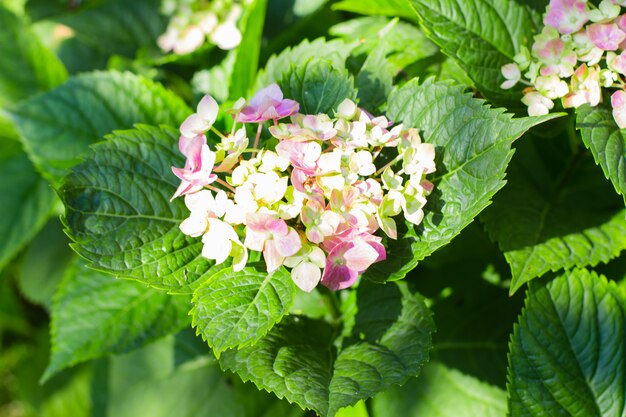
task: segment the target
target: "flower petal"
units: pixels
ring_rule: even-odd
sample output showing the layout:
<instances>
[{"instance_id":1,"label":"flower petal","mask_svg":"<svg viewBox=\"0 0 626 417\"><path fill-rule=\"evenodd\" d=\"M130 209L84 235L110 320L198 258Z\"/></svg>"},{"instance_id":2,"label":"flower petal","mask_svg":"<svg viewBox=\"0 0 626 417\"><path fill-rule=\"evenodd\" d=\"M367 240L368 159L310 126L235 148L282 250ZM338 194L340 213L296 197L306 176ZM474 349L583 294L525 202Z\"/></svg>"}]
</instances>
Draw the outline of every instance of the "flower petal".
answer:
<instances>
[{"instance_id":1,"label":"flower petal","mask_svg":"<svg viewBox=\"0 0 626 417\"><path fill-rule=\"evenodd\" d=\"M321 271L319 267L312 263L306 262L302 262L291 271L291 275L294 282L298 287L304 291L309 292L315 288L319 282L321 277Z\"/></svg>"}]
</instances>

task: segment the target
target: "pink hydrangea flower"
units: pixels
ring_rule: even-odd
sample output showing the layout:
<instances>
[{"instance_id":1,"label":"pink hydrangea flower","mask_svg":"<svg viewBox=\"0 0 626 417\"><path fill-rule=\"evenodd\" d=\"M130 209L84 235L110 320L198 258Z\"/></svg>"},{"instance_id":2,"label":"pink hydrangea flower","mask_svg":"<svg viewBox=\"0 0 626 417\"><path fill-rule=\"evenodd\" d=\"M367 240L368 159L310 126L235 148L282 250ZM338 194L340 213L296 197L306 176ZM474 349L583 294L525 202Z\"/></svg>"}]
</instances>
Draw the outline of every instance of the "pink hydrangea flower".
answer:
<instances>
[{"instance_id":1,"label":"pink hydrangea flower","mask_svg":"<svg viewBox=\"0 0 626 417\"><path fill-rule=\"evenodd\" d=\"M288 227L285 221L274 215L260 212L261 213L249 213L246 219L246 234L244 246L250 249L263 252L264 259L266 263L268 273L278 269L283 263L285 258L294 255L301 249L302 245L301 239L295 229Z\"/></svg>"},{"instance_id":2,"label":"pink hydrangea flower","mask_svg":"<svg viewBox=\"0 0 626 417\"><path fill-rule=\"evenodd\" d=\"M576 55L568 44L561 39L558 32L553 28L546 26L541 33L535 37L535 41L532 47L533 55L537 57L542 66L540 70L542 76L553 75L557 75L560 77L565 77L570 76L573 72L573 68L576 63Z\"/></svg>"},{"instance_id":3,"label":"pink hydrangea flower","mask_svg":"<svg viewBox=\"0 0 626 417\"><path fill-rule=\"evenodd\" d=\"M618 90L612 94L611 99L611 104L613 108L612 113L615 120L619 128L622 129L626 128L626 92L623 90Z\"/></svg>"},{"instance_id":4,"label":"pink hydrangea flower","mask_svg":"<svg viewBox=\"0 0 626 417\"><path fill-rule=\"evenodd\" d=\"M587 5L585 0L551 0L548 9L548 11L544 18L544 24L554 27L562 34L567 34L575 32L581 29L584 24L588 21Z\"/></svg>"},{"instance_id":5,"label":"pink hydrangea flower","mask_svg":"<svg viewBox=\"0 0 626 417\"><path fill-rule=\"evenodd\" d=\"M294 282L302 291L310 292L316 287L320 280L321 276L321 269L325 267L326 258L325 254L319 247L312 245L306 245L295 255L285 259L284 265L292 269L291 274Z\"/></svg>"},{"instance_id":6,"label":"pink hydrangea flower","mask_svg":"<svg viewBox=\"0 0 626 417\"><path fill-rule=\"evenodd\" d=\"M248 105L242 108L237 118L237 122L248 123L258 123L270 120L277 120L289 116L298 112L299 108L299 104L295 101L287 99L283 99L283 94L278 85L274 83L257 92Z\"/></svg>"},{"instance_id":7,"label":"pink hydrangea flower","mask_svg":"<svg viewBox=\"0 0 626 417\"><path fill-rule=\"evenodd\" d=\"M596 23L588 26L586 30L589 37L595 46L606 51L614 51L618 49L620 44L626 39L626 33L620 29L615 23Z\"/></svg>"},{"instance_id":8,"label":"pink hydrangea flower","mask_svg":"<svg viewBox=\"0 0 626 417\"><path fill-rule=\"evenodd\" d=\"M560 32L564 34L575 32L577 32L589 19L587 15L587 2L584 0L550 0L550 4L547 12L542 22L546 25L549 25L555 28Z\"/></svg>"},{"instance_id":9,"label":"pink hydrangea flower","mask_svg":"<svg viewBox=\"0 0 626 417\"><path fill-rule=\"evenodd\" d=\"M273 136L281 140L300 141L306 141L317 140L326 141L336 136L337 130L333 128L333 123L326 114L308 115L295 114L291 118L294 123L288 124L280 124L276 126L272 126L268 129Z\"/></svg>"},{"instance_id":10,"label":"pink hydrangea flower","mask_svg":"<svg viewBox=\"0 0 626 417\"><path fill-rule=\"evenodd\" d=\"M572 90L574 91L563 99L563 103L564 107L577 107L588 102L591 106L596 106L599 104L601 97L601 90L599 72L596 67L588 67L583 63L576 71L572 79Z\"/></svg>"},{"instance_id":11,"label":"pink hydrangea flower","mask_svg":"<svg viewBox=\"0 0 626 417\"><path fill-rule=\"evenodd\" d=\"M213 168L216 156L209 148L206 142L206 137L202 135L191 138L181 136L179 140L179 149L187 158L184 168L180 168L172 167L173 173L182 181L172 198L172 200L177 197L200 190L202 187L210 184L217 180L217 175L212 173Z\"/></svg>"},{"instance_id":12,"label":"pink hydrangea flower","mask_svg":"<svg viewBox=\"0 0 626 417\"><path fill-rule=\"evenodd\" d=\"M384 246L372 235L362 234L364 235L353 236L349 239L344 240L333 248L328 255L326 259L326 265L321 279L321 283L333 291L350 287L358 279L359 275L372 265L372 264L386 259L386 252Z\"/></svg>"},{"instance_id":13,"label":"pink hydrangea flower","mask_svg":"<svg viewBox=\"0 0 626 417\"><path fill-rule=\"evenodd\" d=\"M306 228L306 236L309 241L317 244L323 242L326 237L335 233L341 221L340 215L330 210L326 210L322 203L318 201L310 200L302 208L301 215L301 219Z\"/></svg>"},{"instance_id":14,"label":"pink hydrangea flower","mask_svg":"<svg viewBox=\"0 0 626 417\"><path fill-rule=\"evenodd\" d=\"M276 151L280 157L284 158L290 161L294 167L298 168L308 175L312 175L315 173L317 166L317 162L322 153L322 149L319 143L313 141L307 142L301 142L286 140L282 140L276 147Z\"/></svg>"}]
</instances>

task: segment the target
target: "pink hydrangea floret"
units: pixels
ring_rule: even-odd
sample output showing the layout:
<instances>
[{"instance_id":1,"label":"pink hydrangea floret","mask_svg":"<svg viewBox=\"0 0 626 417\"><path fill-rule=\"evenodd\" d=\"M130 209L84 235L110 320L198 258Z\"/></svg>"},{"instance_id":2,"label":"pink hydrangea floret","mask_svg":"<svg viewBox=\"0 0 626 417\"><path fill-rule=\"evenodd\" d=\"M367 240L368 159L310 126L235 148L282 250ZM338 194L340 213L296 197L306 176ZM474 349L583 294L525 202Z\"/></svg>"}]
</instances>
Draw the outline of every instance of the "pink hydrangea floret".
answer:
<instances>
[{"instance_id":1,"label":"pink hydrangea floret","mask_svg":"<svg viewBox=\"0 0 626 417\"><path fill-rule=\"evenodd\" d=\"M242 108L237 118L237 122L248 123L258 123L270 120L278 120L297 113L299 109L299 104L295 101L288 99L284 99L282 92L277 84L272 84L261 90L253 97L248 105Z\"/></svg>"},{"instance_id":2,"label":"pink hydrangea floret","mask_svg":"<svg viewBox=\"0 0 626 417\"><path fill-rule=\"evenodd\" d=\"M584 24L588 21L587 6L586 0L551 0L546 14L544 18L544 24L554 27L562 34L567 34L576 32L581 29Z\"/></svg>"}]
</instances>

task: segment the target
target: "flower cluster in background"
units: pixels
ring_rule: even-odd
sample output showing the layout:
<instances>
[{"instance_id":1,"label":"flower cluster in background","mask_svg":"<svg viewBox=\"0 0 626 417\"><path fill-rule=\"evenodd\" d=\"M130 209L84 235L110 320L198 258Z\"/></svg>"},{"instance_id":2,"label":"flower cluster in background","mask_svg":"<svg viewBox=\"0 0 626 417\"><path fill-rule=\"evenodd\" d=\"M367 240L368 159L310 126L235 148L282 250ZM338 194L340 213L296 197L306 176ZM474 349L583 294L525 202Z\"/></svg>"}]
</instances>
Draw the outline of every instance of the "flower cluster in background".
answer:
<instances>
[{"instance_id":1,"label":"flower cluster in background","mask_svg":"<svg viewBox=\"0 0 626 417\"><path fill-rule=\"evenodd\" d=\"M202 255L219 263L231 258L234 271L244 269L248 259L248 251L262 252L269 273L282 266L288 267L297 286L309 292L320 282L334 291L351 286L373 263L386 259L386 252L379 229L392 239L398 238L395 217L401 214L410 223L419 224L425 216L422 209L433 186L424 176L435 171L434 145L422 142L416 129L393 126L384 116L374 117L347 99L340 104L332 117L326 114L309 115L299 114L299 103L285 98L277 84L272 84L257 93L248 104L241 100L230 111L234 118L232 131L225 135L213 126L218 114L218 105L212 97L206 95L199 103L196 113L188 117L180 128L179 149L187 158L184 168L173 168L174 174L182 180L173 198L183 196L191 215L179 226L184 234L203 239ZM245 124L258 124L252 147L247 134ZM220 139L212 149L207 141L208 130ZM265 121L271 121L268 136L260 146ZM277 122L290 116L289 122Z\"/></svg>"},{"instance_id":2,"label":"flower cluster in background","mask_svg":"<svg viewBox=\"0 0 626 417\"><path fill-rule=\"evenodd\" d=\"M523 103L528 106L528 113L532 116L547 114L554 107L554 100L560 99L564 108L574 108L586 104L596 106L602 99L602 88L618 88L611 97L614 118L620 128L626 127L626 96L624 78L626 74L626 14L622 14L622 7L626 7L626 0L602 0L597 7L586 0L551 0L544 17L545 26L540 34L535 37L531 50L524 48L514 58L515 62L502 66L502 72L506 80L501 87L505 89L511 88L519 82L524 82L530 86L524 90Z\"/></svg>"},{"instance_id":3,"label":"flower cluster in background","mask_svg":"<svg viewBox=\"0 0 626 417\"><path fill-rule=\"evenodd\" d=\"M231 50L240 44L242 36L236 25L242 13L242 2L238 0L219 0L211 1L181 0L170 0L163 3L163 12L171 17L166 32L158 38L158 46L165 52L173 52L180 55L190 53L201 47L207 40L224 50Z\"/></svg>"}]
</instances>

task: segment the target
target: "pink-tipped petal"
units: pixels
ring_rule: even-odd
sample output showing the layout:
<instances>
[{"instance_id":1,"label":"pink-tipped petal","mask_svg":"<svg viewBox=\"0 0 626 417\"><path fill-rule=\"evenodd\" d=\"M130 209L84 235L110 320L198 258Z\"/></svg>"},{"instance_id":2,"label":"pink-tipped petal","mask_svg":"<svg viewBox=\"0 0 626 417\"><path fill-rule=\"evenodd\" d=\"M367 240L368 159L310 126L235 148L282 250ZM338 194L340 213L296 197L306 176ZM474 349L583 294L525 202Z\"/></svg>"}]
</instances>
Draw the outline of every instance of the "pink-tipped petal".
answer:
<instances>
[{"instance_id":1,"label":"pink-tipped petal","mask_svg":"<svg viewBox=\"0 0 626 417\"><path fill-rule=\"evenodd\" d=\"M291 115L297 113L299 106L293 100L283 99L283 94L277 84L272 84L257 92L248 105L242 108L237 118L237 122L248 123L261 123L267 120L277 120Z\"/></svg>"},{"instance_id":2,"label":"pink-tipped petal","mask_svg":"<svg viewBox=\"0 0 626 417\"><path fill-rule=\"evenodd\" d=\"M267 268L267 272L270 273L274 271L280 267L284 261L284 257L279 253L277 242L272 240L266 241L264 246L263 253L264 258Z\"/></svg>"},{"instance_id":3,"label":"pink-tipped petal","mask_svg":"<svg viewBox=\"0 0 626 417\"><path fill-rule=\"evenodd\" d=\"M186 118L180 127L180 131L182 135L188 137L192 138L196 136L204 134L208 128L202 117L195 113Z\"/></svg>"}]
</instances>

